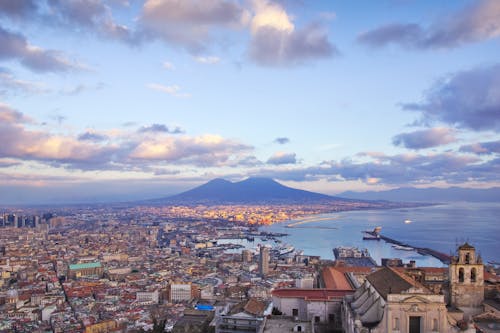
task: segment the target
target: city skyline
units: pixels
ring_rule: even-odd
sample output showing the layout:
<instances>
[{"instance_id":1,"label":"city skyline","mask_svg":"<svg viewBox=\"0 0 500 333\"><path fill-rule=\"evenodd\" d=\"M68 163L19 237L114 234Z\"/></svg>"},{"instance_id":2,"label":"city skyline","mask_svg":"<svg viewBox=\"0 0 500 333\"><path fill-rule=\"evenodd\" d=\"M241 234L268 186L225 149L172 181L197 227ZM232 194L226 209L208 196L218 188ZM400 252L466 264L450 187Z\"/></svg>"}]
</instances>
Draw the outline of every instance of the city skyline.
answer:
<instances>
[{"instance_id":1,"label":"city skyline","mask_svg":"<svg viewBox=\"0 0 500 333\"><path fill-rule=\"evenodd\" d=\"M0 1L0 181L2 203L54 203L66 199L70 201L141 199L171 195L218 177L237 181L252 176L271 177L286 185L329 194L352 190L382 190L404 186L431 187L459 186L481 188L500 186L500 62L500 3L496 1L457 1L444 3L391 0L354 5L335 1L236 1L110 0L46 1L24 0L14 2Z\"/></svg>"}]
</instances>

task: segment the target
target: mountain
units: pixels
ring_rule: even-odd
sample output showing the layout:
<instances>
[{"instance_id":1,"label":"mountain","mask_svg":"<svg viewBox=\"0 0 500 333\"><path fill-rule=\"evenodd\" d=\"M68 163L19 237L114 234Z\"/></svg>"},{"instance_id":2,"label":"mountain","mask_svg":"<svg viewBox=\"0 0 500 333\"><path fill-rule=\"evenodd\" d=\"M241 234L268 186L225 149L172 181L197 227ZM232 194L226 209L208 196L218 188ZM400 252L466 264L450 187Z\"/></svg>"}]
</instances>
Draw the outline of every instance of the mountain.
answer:
<instances>
[{"instance_id":1,"label":"mountain","mask_svg":"<svg viewBox=\"0 0 500 333\"><path fill-rule=\"evenodd\" d=\"M336 200L351 201L348 199L343 199L308 191L291 188L283 185L271 179L265 178L249 178L239 182L232 182L222 179L215 179L195 188L179 194L170 197L154 200L169 203L207 203L214 204L218 203L227 204L247 204L270 203L291 203L324 202Z\"/></svg>"},{"instance_id":2,"label":"mountain","mask_svg":"<svg viewBox=\"0 0 500 333\"><path fill-rule=\"evenodd\" d=\"M500 188L496 187L485 189L475 189L455 187L451 187L449 188L427 188L423 189L417 188L401 188L384 191L378 191L356 192L350 191L344 192L338 195L347 198L361 200L385 200L394 201L417 202L458 202L462 201L475 202L500 202Z\"/></svg>"}]
</instances>

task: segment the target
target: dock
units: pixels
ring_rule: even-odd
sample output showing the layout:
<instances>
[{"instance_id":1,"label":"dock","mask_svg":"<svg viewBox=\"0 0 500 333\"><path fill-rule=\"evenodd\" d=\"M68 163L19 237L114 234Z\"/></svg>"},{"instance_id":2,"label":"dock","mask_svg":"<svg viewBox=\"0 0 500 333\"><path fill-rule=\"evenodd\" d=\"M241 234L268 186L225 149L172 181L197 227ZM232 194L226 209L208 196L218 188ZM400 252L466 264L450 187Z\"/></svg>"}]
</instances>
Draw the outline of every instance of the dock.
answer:
<instances>
[{"instance_id":1,"label":"dock","mask_svg":"<svg viewBox=\"0 0 500 333\"><path fill-rule=\"evenodd\" d=\"M401 246L410 247L414 248L416 252L422 255L429 255L434 257L440 261L445 264L449 264L451 261L451 256L441 252L428 248L417 247L388 237L374 231L366 231L366 233L376 236L378 235L381 239L389 243Z\"/></svg>"}]
</instances>

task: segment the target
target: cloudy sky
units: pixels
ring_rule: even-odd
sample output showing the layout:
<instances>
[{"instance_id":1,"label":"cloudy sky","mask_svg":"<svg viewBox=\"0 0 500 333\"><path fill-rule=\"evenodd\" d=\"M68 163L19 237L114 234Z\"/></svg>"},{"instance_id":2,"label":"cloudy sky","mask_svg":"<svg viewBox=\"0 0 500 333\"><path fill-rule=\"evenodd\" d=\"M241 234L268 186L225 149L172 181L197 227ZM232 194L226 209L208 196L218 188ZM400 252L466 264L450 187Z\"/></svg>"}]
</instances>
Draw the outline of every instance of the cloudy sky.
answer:
<instances>
[{"instance_id":1,"label":"cloudy sky","mask_svg":"<svg viewBox=\"0 0 500 333\"><path fill-rule=\"evenodd\" d=\"M0 203L42 203L151 198L176 193L216 177L239 180L249 176L270 176L287 185L333 194L348 190L380 190L405 186L428 187L485 187L500 186L500 1L427 1L401 0L369 1L227 0L0 0Z\"/></svg>"}]
</instances>

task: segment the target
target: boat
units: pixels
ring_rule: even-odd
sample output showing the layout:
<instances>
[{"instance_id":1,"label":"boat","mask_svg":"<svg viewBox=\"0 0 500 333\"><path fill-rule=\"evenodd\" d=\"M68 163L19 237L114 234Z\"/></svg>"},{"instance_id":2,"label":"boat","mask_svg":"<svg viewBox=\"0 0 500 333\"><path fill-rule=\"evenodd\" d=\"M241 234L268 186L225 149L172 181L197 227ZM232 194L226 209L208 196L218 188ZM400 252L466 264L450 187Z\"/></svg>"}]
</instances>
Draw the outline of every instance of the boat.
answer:
<instances>
[{"instance_id":1,"label":"boat","mask_svg":"<svg viewBox=\"0 0 500 333\"><path fill-rule=\"evenodd\" d=\"M283 244L283 245L275 247L273 250L280 256L291 253L292 252L295 250L294 246L287 244Z\"/></svg>"},{"instance_id":2,"label":"boat","mask_svg":"<svg viewBox=\"0 0 500 333\"><path fill-rule=\"evenodd\" d=\"M393 248L397 250L411 251L416 250L413 247L400 245L392 245Z\"/></svg>"},{"instance_id":3,"label":"boat","mask_svg":"<svg viewBox=\"0 0 500 333\"><path fill-rule=\"evenodd\" d=\"M408 219L404 220L405 225L406 224L409 224L413 222L409 219Z\"/></svg>"}]
</instances>

